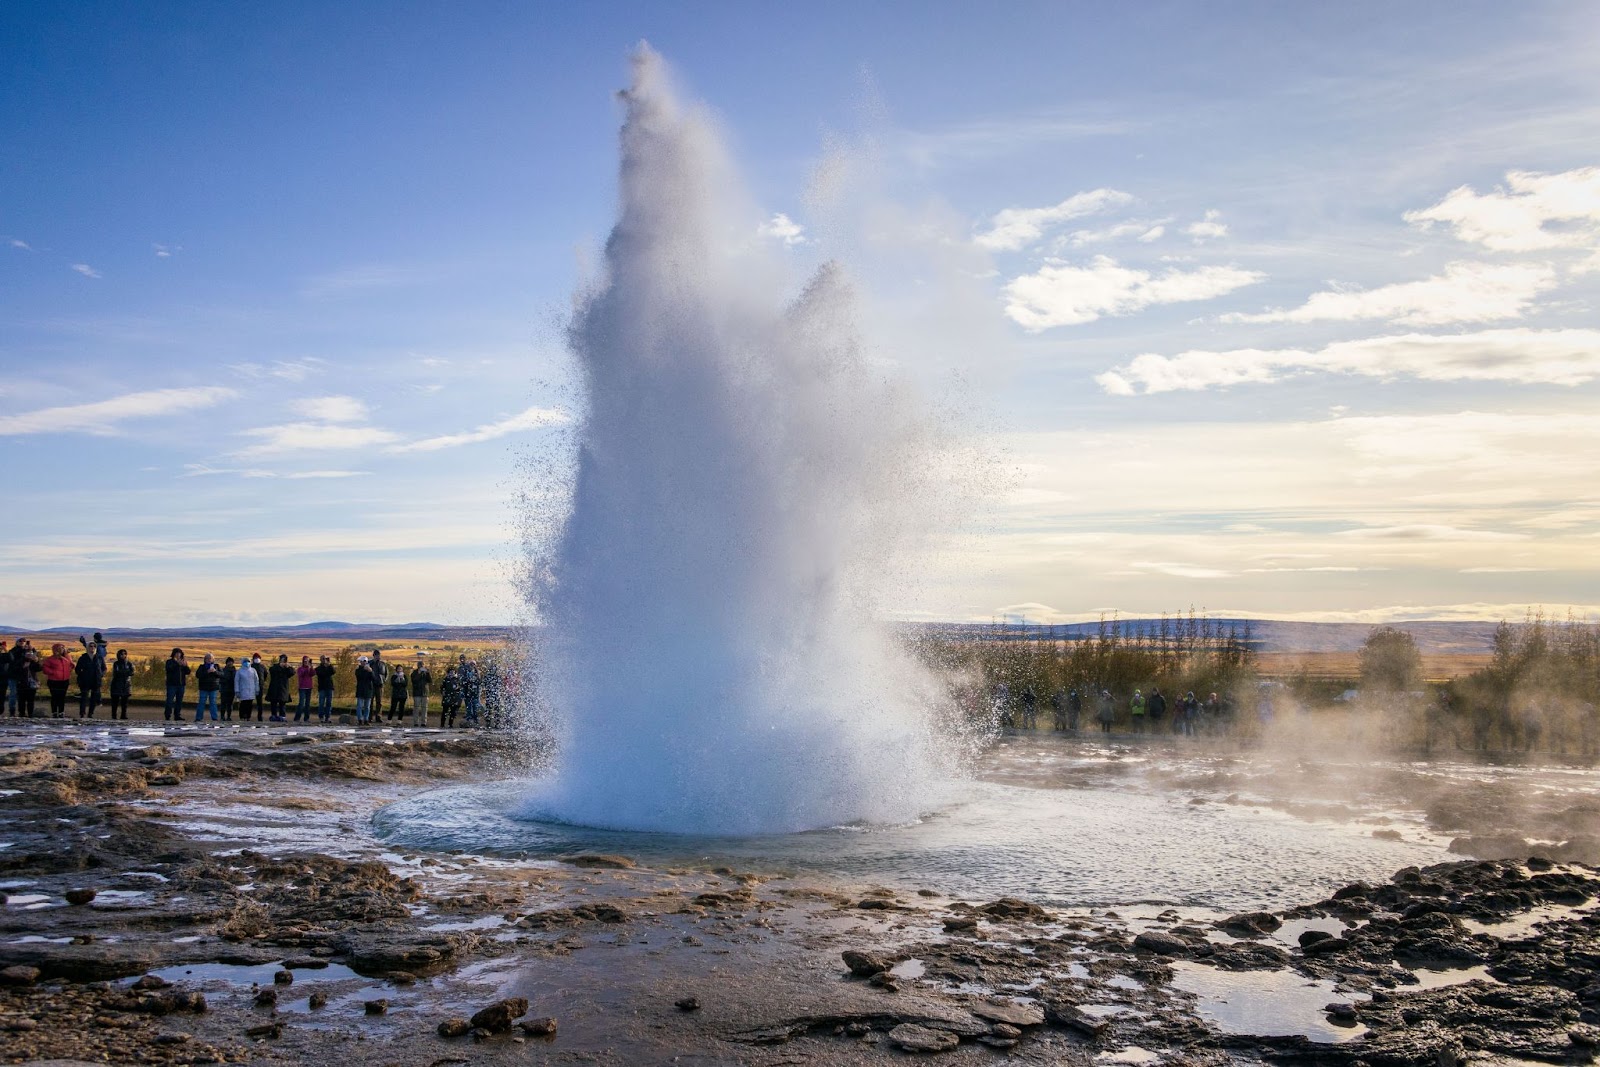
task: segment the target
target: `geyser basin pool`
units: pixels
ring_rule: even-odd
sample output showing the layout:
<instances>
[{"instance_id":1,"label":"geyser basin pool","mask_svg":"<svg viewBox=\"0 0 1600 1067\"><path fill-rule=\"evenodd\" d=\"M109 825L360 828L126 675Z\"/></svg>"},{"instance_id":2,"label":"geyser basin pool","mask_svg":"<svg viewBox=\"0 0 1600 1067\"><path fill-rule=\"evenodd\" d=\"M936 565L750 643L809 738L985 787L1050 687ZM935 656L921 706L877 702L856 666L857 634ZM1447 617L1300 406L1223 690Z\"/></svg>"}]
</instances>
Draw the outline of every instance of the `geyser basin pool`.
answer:
<instances>
[{"instance_id":1,"label":"geyser basin pool","mask_svg":"<svg viewBox=\"0 0 1600 1067\"><path fill-rule=\"evenodd\" d=\"M1524 776L1592 791L1593 772L1496 770L1459 764L1320 760L1313 774L1294 756L1250 757L1165 746L1118 750L1093 742L1046 738L1003 743L982 759L976 780L946 784L944 802L915 822L898 825L852 826L788 835L721 837L600 830L515 817L529 784L517 781L430 791L383 809L373 820L378 835L397 847L553 858L580 851L621 852L651 865L728 865L756 871L800 873L855 884L875 882L977 899L1012 894L1059 906L1120 906L1148 902L1232 911L1282 907L1316 899L1349 880L1386 878L1402 866L1451 860L1446 839L1428 832L1409 785L1436 797L1451 789L1469 797L1496 777Z\"/></svg>"}]
</instances>

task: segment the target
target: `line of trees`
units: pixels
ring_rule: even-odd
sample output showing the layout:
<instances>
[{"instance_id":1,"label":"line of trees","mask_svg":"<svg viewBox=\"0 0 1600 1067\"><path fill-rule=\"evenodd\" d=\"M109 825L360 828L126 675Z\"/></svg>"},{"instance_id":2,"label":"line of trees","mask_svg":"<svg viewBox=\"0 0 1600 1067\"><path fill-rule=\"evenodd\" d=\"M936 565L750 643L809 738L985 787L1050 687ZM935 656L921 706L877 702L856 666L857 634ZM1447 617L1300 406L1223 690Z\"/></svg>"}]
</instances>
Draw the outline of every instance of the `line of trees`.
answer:
<instances>
[{"instance_id":1,"label":"line of trees","mask_svg":"<svg viewBox=\"0 0 1600 1067\"><path fill-rule=\"evenodd\" d=\"M1186 613L1176 613L1140 623L1124 623L1115 616L1101 619L1094 634L1061 638L1045 627L998 623L982 638L959 640L927 640L922 653L934 664L989 692L1002 682L1016 695L1031 687L1039 698L1042 721L1048 718L1047 697L1057 689L1076 689L1085 694L1085 727L1093 718L1096 694L1107 689L1114 695L1119 726L1129 724L1128 701L1136 687L1147 694L1154 686L1175 697L1192 690L1202 702L1214 691L1232 706L1253 708L1256 683L1253 634L1248 621L1221 623L1191 609Z\"/></svg>"},{"instance_id":2,"label":"line of trees","mask_svg":"<svg viewBox=\"0 0 1600 1067\"><path fill-rule=\"evenodd\" d=\"M1502 621L1494 635L1492 660L1485 668L1447 684L1443 695L1457 727L1457 744L1480 751L1531 751L1537 748L1563 754L1600 755L1600 725L1595 704L1600 700L1600 624L1581 622L1571 617L1555 623L1539 613L1532 612L1518 625Z\"/></svg>"}]
</instances>

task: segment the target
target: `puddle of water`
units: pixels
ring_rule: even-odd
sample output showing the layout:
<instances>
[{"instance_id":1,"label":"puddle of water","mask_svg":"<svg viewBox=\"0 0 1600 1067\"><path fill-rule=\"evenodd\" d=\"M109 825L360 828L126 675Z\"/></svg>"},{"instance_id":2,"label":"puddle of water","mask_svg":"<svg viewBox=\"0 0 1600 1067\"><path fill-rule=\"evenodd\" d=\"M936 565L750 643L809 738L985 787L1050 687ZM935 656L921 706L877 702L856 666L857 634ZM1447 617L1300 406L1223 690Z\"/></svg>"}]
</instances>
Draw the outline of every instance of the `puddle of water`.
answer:
<instances>
[{"instance_id":1,"label":"puddle of water","mask_svg":"<svg viewBox=\"0 0 1600 1067\"><path fill-rule=\"evenodd\" d=\"M490 915L469 921L442 922L423 926L423 930L440 932L480 930L494 929L507 925L504 916Z\"/></svg>"},{"instance_id":2,"label":"puddle of water","mask_svg":"<svg viewBox=\"0 0 1600 1067\"><path fill-rule=\"evenodd\" d=\"M1544 905L1501 922L1489 923L1463 918L1463 924L1472 932L1491 936L1505 940L1517 940L1525 938L1535 932L1535 928L1539 923L1576 917L1583 913L1579 908L1568 905Z\"/></svg>"},{"instance_id":3,"label":"puddle of water","mask_svg":"<svg viewBox=\"0 0 1600 1067\"><path fill-rule=\"evenodd\" d=\"M1426 990L1461 984L1471 981L1478 980L1499 984L1488 972L1486 964L1464 968L1439 970L1411 968L1419 983L1415 986L1403 987L1407 989Z\"/></svg>"},{"instance_id":4,"label":"puddle of water","mask_svg":"<svg viewBox=\"0 0 1600 1067\"><path fill-rule=\"evenodd\" d=\"M251 985L269 986L273 984L273 976L283 968L280 962L258 965L243 965L212 963L200 963L174 966L148 972L169 981L195 983L218 982L247 987ZM369 981L343 965L331 964L324 969L298 969L294 971L295 981L291 989L306 984L351 979Z\"/></svg>"},{"instance_id":5,"label":"puddle of water","mask_svg":"<svg viewBox=\"0 0 1600 1067\"><path fill-rule=\"evenodd\" d=\"M1282 926L1271 934L1270 938L1290 949L1298 948L1300 934L1310 931L1320 931L1335 936L1341 935L1348 927L1341 920L1331 917L1315 917L1312 918L1284 920Z\"/></svg>"},{"instance_id":6,"label":"puddle of water","mask_svg":"<svg viewBox=\"0 0 1600 1067\"><path fill-rule=\"evenodd\" d=\"M923 977L926 969L923 960L912 958L897 963L889 972L894 976L910 980Z\"/></svg>"},{"instance_id":7,"label":"puddle of water","mask_svg":"<svg viewBox=\"0 0 1600 1067\"><path fill-rule=\"evenodd\" d=\"M1326 1004L1342 999L1330 981L1310 981L1291 971L1224 972L1182 960L1173 963L1174 987L1197 996L1196 1013L1227 1033L1258 1036L1301 1036L1316 1042L1345 1043L1367 1032L1365 1026L1341 1027L1329 1022L1323 1010Z\"/></svg>"},{"instance_id":8,"label":"puddle of water","mask_svg":"<svg viewBox=\"0 0 1600 1067\"><path fill-rule=\"evenodd\" d=\"M1106 980L1105 984L1110 987L1130 991L1141 991L1145 988L1143 983L1131 977L1122 975L1116 975Z\"/></svg>"},{"instance_id":9,"label":"puddle of water","mask_svg":"<svg viewBox=\"0 0 1600 1067\"><path fill-rule=\"evenodd\" d=\"M1137 1065L1149 1064L1157 1061L1162 1057L1162 1053L1142 1048L1138 1046L1129 1046L1119 1050L1098 1053L1095 1058L1096 1062L1106 1064Z\"/></svg>"},{"instance_id":10,"label":"puddle of water","mask_svg":"<svg viewBox=\"0 0 1600 1067\"><path fill-rule=\"evenodd\" d=\"M115 910L141 908L152 903L153 899L149 892L128 890L99 890L91 904L93 908L105 910Z\"/></svg>"},{"instance_id":11,"label":"puddle of water","mask_svg":"<svg viewBox=\"0 0 1600 1067\"><path fill-rule=\"evenodd\" d=\"M6 902L7 906L12 906L22 908L28 908L37 907L48 903L51 899L48 894L22 894L9 896Z\"/></svg>"},{"instance_id":12,"label":"puddle of water","mask_svg":"<svg viewBox=\"0 0 1600 1067\"><path fill-rule=\"evenodd\" d=\"M28 944L35 943L68 944L72 943L73 938L69 936L63 937L48 937L41 935L26 935L9 941L8 944Z\"/></svg>"},{"instance_id":13,"label":"puddle of water","mask_svg":"<svg viewBox=\"0 0 1600 1067\"><path fill-rule=\"evenodd\" d=\"M1080 1013L1098 1018L1105 1018L1128 1013L1132 1010L1129 1004L1080 1004L1075 1007Z\"/></svg>"},{"instance_id":14,"label":"puddle of water","mask_svg":"<svg viewBox=\"0 0 1600 1067\"><path fill-rule=\"evenodd\" d=\"M33 880L23 880L14 879L10 880L0 880L0 890L7 890L26 887L35 884Z\"/></svg>"}]
</instances>

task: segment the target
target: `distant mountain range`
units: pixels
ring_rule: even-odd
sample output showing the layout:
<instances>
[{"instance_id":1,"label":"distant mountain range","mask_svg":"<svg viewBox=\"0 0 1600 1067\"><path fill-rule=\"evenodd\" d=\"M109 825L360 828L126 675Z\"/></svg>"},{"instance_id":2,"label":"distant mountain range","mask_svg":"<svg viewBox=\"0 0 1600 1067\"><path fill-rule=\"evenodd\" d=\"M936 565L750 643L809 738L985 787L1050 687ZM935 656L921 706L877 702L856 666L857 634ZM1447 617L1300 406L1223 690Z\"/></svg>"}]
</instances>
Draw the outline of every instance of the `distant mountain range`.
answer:
<instances>
[{"instance_id":1,"label":"distant mountain range","mask_svg":"<svg viewBox=\"0 0 1600 1067\"><path fill-rule=\"evenodd\" d=\"M116 629L106 631L111 641L173 639L226 641L324 637L347 643L381 640L395 640L463 643L500 641L513 633L512 628L500 626L449 626L435 623L375 624L323 621L272 627L207 627ZM1219 633L1233 629L1241 638L1248 632L1251 647L1260 652L1349 652L1358 650L1373 627L1369 624L1300 622L1214 618L1209 623ZM1100 631L1100 622L1060 624L1010 623L907 623L907 629L951 638L1072 641L1092 638ZM1439 621L1424 620L1393 624L1413 634L1420 651L1438 654L1489 652L1497 622L1484 621ZM55 627L39 631L0 625L0 635L23 634L74 639L94 632L95 627ZM1161 623L1157 618L1109 620L1106 625L1129 637L1154 633Z\"/></svg>"}]
</instances>

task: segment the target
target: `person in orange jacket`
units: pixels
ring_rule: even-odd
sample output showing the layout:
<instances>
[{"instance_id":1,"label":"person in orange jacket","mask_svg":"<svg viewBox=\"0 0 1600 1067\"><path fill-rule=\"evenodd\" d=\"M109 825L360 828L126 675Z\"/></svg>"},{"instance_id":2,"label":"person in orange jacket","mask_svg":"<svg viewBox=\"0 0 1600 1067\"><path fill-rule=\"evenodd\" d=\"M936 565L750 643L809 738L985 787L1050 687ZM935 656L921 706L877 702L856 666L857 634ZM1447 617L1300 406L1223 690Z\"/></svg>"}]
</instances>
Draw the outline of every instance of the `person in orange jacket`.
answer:
<instances>
[{"instance_id":1,"label":"person in orange jacket","mask_svg":"<svg viewBox=\"0 0 1600 1067\"><path fill-rule=\"evenodd\" d=\"M51 655L43 662L43 672L45 676L50 697L51 718L64 718L67 694L73 671L73 664L63 643L57 642L52 645Z\"/></svg>"}]
</instances>

